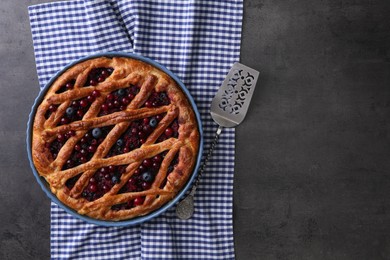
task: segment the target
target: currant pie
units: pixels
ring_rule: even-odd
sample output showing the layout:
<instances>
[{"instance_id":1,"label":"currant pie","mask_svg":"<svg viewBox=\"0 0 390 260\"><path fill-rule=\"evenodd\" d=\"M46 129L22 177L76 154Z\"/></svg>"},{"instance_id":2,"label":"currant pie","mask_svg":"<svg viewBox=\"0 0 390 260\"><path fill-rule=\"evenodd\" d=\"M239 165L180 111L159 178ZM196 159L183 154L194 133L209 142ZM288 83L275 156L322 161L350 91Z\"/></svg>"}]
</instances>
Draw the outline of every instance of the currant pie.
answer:
<instances>
[{"instance_id":1,"label":"currant pie","mask_svg":"<svg viewBox=\"0 0 390 260\"><path fill-rule=\"evenodd\" d=\"M126 220L147 214L161 207L173 199L184 186L193 172L199 151L200 135L196 116L188 99L176 82L167 74L146 62L128 57L98 57L78 63L61 74L48 89L35 114L32 132L32 159L39 176L43 177L50 187L51 191L60 201L80 214L102 220Z\"/></svg>"}]
</instances>

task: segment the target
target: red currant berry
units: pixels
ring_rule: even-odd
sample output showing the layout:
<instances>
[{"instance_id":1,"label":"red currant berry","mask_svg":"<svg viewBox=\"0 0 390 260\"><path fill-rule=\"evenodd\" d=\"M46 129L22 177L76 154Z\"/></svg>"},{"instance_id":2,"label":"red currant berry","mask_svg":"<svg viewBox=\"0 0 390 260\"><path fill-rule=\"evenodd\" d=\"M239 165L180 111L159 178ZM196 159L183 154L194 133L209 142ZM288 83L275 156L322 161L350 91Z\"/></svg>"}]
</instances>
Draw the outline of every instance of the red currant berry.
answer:
<instances>
[{"instance_id":1,"label":"red currant berry","mask_svg":"<svg viewBox=\"0 0 390 260\"><path fill-rule=\"evenodd\" d=\"M84 115L84 111L80 109L80 111L79 109L76 113L78 117L82 118Z\"/></svg>"},{"instance_id":2,"label":"red currant berry","mask_svg":"<svg viewBox=\"0 0 390 260\"><path fill-rule=\"evenodd\" d=\"M103 111L107 111L109 108L107 104L103 104L102 103L101 108Z\"/></svg>"},{"instance_id":3,"label":"red currant berry","mask_svg":"<svg viewBox=\"0 0 390 260\"><path fill-rule=\"evenodd\" d=\"M90 83L91 86L96 86L98 82L96 80L92 79L91 79L89 83Z\"/></svg>"},{"instance_id":4,"label":"red currant berry","mask_svg":"<svg viewBox=\"0 0 390 260\"><path fill-rule=\"evenodd\" d=\"M109 167L108 165L108 170L111 174L112 173L115 171L115 166L111 165Z\"/></svg>"},{"instance_id":5,"label":"red currant berry","mask_svg":"<svg viewBox=\"0 0 390 260\"><path fill-rule=\"evenodd\" d=\"M146 101L145 103L145 107L151 108L152 106L152 102L150 101Z\"/></svg>"},{"instance_id":6,"label":"red currant berry","mask_svg":"<svg viewBox=\"0 0 390 260\"><path fill-rule=\"evenodd\" d=\"M130 99L125 97L124 98L123 97L121 101L123 105L128 105L130 103Z\"/></svg>"},{"instance_id":7,"label":"red currant berry","mask_svg":"<svg viewBox=\"0 0 390 260\"><path fill-rule=\"evenodd\" d=\"M94 153L96 150L96 146L95 146L92 145L88 147L88 151L91 153Z\"/></svg>"},{"instance_id":8,"label":"red currant berry","mask_svg":"<svg viewBox=\"0 0 390 260\"><path fill-rule=\"evenodd\" d=\"M161 155L159 154L155 156L154 156L152 160L154 161L152 162L160 163L162 160L163 159Z\"/></svg>"},{"instance_id":9,"label":"red currant berry","mask_svg":"<svg viewBox=\"0 0 390 260\"><path fill-rule=\"evenodd\" d=\"M142 186L143 190L147 190L151 188L151 183L146 182L142 182Z\"/></svg>"},{"instance_id":10,"label":"red currant berry","mask_svg":"<svg viewBox=\"0 0 390 260\"><path fill-rule=\"evenodd\" d=\"M98 185L92 184L89 185L89 190L92 192L96 192L98 187L96 186Z\"/></svg>"},{"instance_id":11,"label":"red currant berry","mask_svg":"<svg viewBox=\"0 0 390 260\"><path fill-rule=\"evenodd\" d=\"M108 94L106 98L108 99L106 100L113 100L114 99L114 95L110 93L111 94Z\"/></svg>"},{"instance_id":12,"label":"red currant berry","mask_svg":"<svg viewBox=\"0 0 390 260\"><path fill-rule=\"evenodd\" d=\"M134 201L134 205L137 206L142 205L144 203L145 197L140 196L140 197L135 198Z\"/></svg>"},{"instance_id":13,"label":"red currant berry","mask_svg":"<svg viewBox=\"0 0 390 260\"><path fill-rule=\"evenodd\" d=\"M158 115L155 117L157 121L161 121L163 117L162 115Z\"/></svg>"},{"instance_id":14,"label":"red currant berry","mask_svg":"<svg viewBox=\"0 0 390 260\"><path fill-rule=\"evenodd\" d=\"M69 130L67 133L69 136L70 137L75 135L75 131L73 130Z\"/></svg>"},{"instance_id":15,"label":"red currant berry","mask_svg":"<svg viewBox=\"0 0 390 260\"><path fill-rule=\"evenodd\" d=\"M57 135L57 139L60 143L61 142L65 141L65 135L61 134L59 134Z\"/></svg>"},{"instance_id":16,"label":"red currant berry","mask_svg":"<svg viewBox=\"0 0 390 260\"><path fill-rule=\"evenodd\" d=\"M95 98L100 96L100 92L98 90L94 90L91 94L94 98L95 96Z\"/></svg>"},{"instance_id":17,"label":"red currant berry","mask_svg":"<svg viewBox=\"0 0 390 260\"><path fill-rule=\"evenodd\" d=\"M137 182L136 178L131 178L128 180L128 184L135 185L137 184Z\"/></svg>"},{"instance_id":18,"label":"red currant berry","mask_svg":"<svg viewBox=\"0 0 390 260\"><path fill-rule=\"evenodd\" d=\"M69 123L69 119L65 117L62 117L60 121L61 124L65 124Z\"/></svg>"},{"instance_id":19,"label":"red currant berry","mask_svg":"<svg viewBox=\"0 0 390 260\"><path fill-rule=\"evenodd\" d=\"M74 148L76 151L80 151L81 150L81 146L78 144L77 143L74 147Z\"/></svg>"},{"instance_id":20,"label":"red currant berry","mask_svg":"<svg viewBox=\"0 0 390 260\"><path fill-rule=\"evenodd\" d=\"M55 112L57 108L55 105L50 105L49 108L50 113L51 112Z\"/></svg>"},{"instance_id":21,"label":"red currant berry","mask_svg":"<svg viewBox=\"0 0 390 260\"><path fill-rule=\"evenodd\" d=\"M148 168L152 166L152 160L150 159L144 159L142 163L142 165Z\"/></svg>"},{"instance_id":22,"label":"red currant berry","mask_svg":"<svg viewBox=\"0 0 390 260\"><path fill-rule=\"evenodd\" d=\"M87 100L90 104L91 103L96 99L91 95L88 95L90 96L87 96Z\"/></svg>"},{"instance_id":23,"label":"red currant berry","mask_svg":"<svg viewBox=\"0 0 390 260\"><path fill-rule=\"evenodd\" d=\"M71 106L77 108L79 106L79 102L75 100L73 102L72 100Z\"/></svg>"},{"instance_id":24,"label":"red currant berry","mask_svg":"<svg viewBox=\"0 0 390 260\"><path fill-rule=\"evenodd\" d=\"M68 82L65 86L65 87L67 90L72 89L73 89L74 85L72 82Z\"/></svg>"},{"instance_id":25,"label":"red currant berry","mask_svg":"<svg viewBox=\"0 0 390 260\"><path fill-rule=\"evenodd\" d=\"M80 105L81 107L85 107L89 104L88 103L87 101L83 99L83 100L80 101Z\"/></svg>"},{"instance_id":26,"label":"red currant berry","mask_svg":"<svg viewBox=\"0 0 390 260\"><path fill-rule=\"evenodd\" d=\"M109 76L109 74L107 70L102 70L101 75L101 76L105 77Z\"/></svg>"},{"instance_id":27,"label":"red currant berry","mask_svg":"<svg viewBox=\"0 0 390 260\"><path fill-rule=\"evenodd\" d=\"M105 193L109 191L110 190L110 186L106 185L103 185L102 188Z\"/></svg>"},{"instance_id":28,"label":"red currant berry","mask_svg":"<svg viewBox=\"0 0 390 260\"><path fill-rule=\"evenodd\" d=\"M170 137L173 135L173 130L171 128L167 128L165 131L165 136Z\"/></svg>"}]
</instances>

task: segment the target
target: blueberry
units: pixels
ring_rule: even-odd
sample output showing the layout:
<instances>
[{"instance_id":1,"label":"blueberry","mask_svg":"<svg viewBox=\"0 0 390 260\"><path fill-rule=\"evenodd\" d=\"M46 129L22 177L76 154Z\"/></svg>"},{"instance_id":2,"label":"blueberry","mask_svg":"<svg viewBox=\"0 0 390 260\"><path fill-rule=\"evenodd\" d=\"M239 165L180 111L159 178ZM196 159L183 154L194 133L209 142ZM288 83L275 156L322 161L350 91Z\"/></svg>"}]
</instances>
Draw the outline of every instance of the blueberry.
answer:
<instances>
[{"instance_id":1,"label":"blueberry","mask_svg":"<svg viewBox=\"0 0 390 260\"><path fill-rule=\"evenodd\" d=\"M102 132L100 128L95 128L92 130L92 134L94 138L99 138L102 134Z\"/></svg>"},{"instance_id":2,"label":"blueberry","mask_svg":"<svg viewBox=\"0 0 390 260\"><path fill-rule=\"evenodd\" d=\"M118 139L116 143L118 147L119 146L122 146L124 142L123 141L122 139Z\"/></svg>"},{"instance_id":3,"label":"blueberry","mask_svg":"<svg viewBox=\"0 0 390 260\"><path fill-rule=\"evenodd\" d=\"M66 110L66 112L67 116L71 116L75 113L75 109L72 107L68 107Z\"/></svg>"},{"instance_id":4,"label":"blueberry","mask_svg":"<svg viewBox=\"0 0 390 260\"><path fill-rule=\"evenodd\" d=\"M149 183L153 181L154 179L154 178L153 174L147 171L148 172L144 172L142 175L142 180L146 181L144 182L149 182Z\"/></svg>"},{"instance_id":5,"label":"blueberry","mask_svg":"<svg viewBox=\"0 0 390 260\"><path fill-rule=\"evenodd\" d=\"M162 99L166 99L167 97L166 93L162 93L164 92L160 93L159 98Z\"/></svg>"},{"instance_id":6,"label":"blueberry","mask_svg":"<svg viewBox=\"0 0 390 260\"><path fill-rule=\"evenodd\" d=\"M156 117L155 119L154 117L150 119L149 124L150 126L154 128L155 126L156 128L158 121L157 123Z\"/></svg>"},{"instance_id":7,"label":"blueberry","mask_svg":"<svg viewBox=\"0 0 390 260\"><path fill-rule=\"evenodd\" d=\"M120 182L120 178L116 175L113 175L111 179L111 181L115 184L119 183Z\"/></svg>"},{"instance_id":8,"label":"blueberry","mask_svg":"<svg viewBox=\"0 0 390 260\"><path fill-rule=\"evenodd\" d=\"M126 94L126 91L124 89L120 89L117 91L117 94L118 96L122 96Z\"/></svg>"},{"instance_id":9,"label":"blueberry","mask_svg":"<svg viewBox=\"0 0 390 260\"><path fill-rule=\"evenodd\" d=\"M87 191L83 191L82 194L83 197L87 197L88 196L88 192Z\"/></svg>"}]
</instances>

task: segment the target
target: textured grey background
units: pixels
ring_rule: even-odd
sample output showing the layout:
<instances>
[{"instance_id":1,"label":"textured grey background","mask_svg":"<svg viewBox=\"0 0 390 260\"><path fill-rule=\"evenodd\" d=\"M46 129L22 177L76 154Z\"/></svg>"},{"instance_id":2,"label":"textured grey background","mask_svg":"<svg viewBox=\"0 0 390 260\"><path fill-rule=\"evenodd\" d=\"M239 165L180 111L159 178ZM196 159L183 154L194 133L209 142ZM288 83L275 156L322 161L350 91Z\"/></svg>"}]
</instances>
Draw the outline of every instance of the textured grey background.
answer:
<instances>
[{"instance_id":1,"label":"textured grey background","mask_svg":"<svg viewBox=\"0 0 390 260\"><path fill-rule=\"evenodd\" d=\"M389 147L390 107L390 0L303 0L297 1L245 0L241 61L262 72L246 121L237 128L236 165L234 204L234 226L237 259L390 259L390 151ZM28 165L25 148L25 131L28 114L34 98L39 93L27 12L28 5L46 2L39 0L2 0L0 4L0 85L1 89L0 114L1 171L0 180L0 259L49 259L49 202L35 181Z\"/></svg>"}]
</instances>

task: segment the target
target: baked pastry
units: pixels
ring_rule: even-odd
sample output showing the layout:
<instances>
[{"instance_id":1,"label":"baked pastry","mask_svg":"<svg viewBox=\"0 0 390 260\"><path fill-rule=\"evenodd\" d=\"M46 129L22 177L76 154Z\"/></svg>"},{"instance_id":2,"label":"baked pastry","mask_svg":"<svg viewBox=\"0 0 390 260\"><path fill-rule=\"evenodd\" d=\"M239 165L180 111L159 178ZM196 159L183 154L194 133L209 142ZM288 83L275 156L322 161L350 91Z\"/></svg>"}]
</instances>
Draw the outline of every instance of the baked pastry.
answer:
<instances>
[{"instance_id":1,"label":"baked pastry","mask_svg":"<svg viewBox=\"0 0 390 260\"><path fill-rule=\"evenodd\" d=\"M61 74L48 89L35 114L32 133L32 159L38 174L46 180L52 192L62 202L79 213L96 219L117 221L130 219L147 214L161 207L172 199L183 187L193 172L199 148L200 136L196 116L187 98L175 81L164 72L149 64L139 60L126 57L99 57L78 63Z\"/></svg>"}]
</instances>

